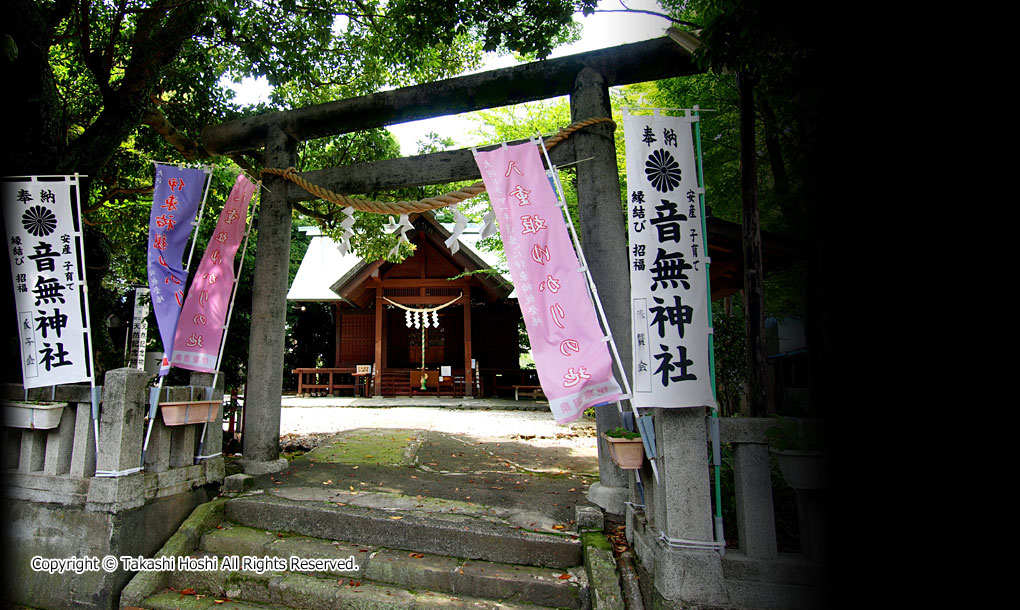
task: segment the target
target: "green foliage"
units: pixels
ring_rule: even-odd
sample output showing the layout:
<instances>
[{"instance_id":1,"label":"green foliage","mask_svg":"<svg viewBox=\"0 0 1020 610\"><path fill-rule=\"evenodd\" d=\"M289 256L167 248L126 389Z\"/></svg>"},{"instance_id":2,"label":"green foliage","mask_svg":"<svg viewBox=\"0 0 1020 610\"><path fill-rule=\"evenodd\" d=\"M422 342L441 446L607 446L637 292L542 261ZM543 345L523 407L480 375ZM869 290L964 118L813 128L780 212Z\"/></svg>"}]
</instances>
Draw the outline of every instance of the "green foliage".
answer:
<instances>
[{"instance_id":1,"label":"green foliage","mask_svg":"<svg viewBox=\"0 0 1020 610\"><path fill-rule=\"evenodd\" d=\"M740 217L739 164L739 97L734 79L737 73L754 84L760 216L763 229L807 238L811 208L807 203L820 198L816 155L812 155L819 119L822 69L818 59L818 5L800 0L696 0L683 3L674 15L704 25L698 34L703 46L693 56L710 73L659 82L660 101L665 105L689 107L695 103L718 111L706 114L702 124L708 202L716 217L738 222Z\"/></svg>"},{"instance_id":2,"label":"green foliage","mask_svg":"<svg viewBox=\"0 0 1020 610\"><path fill-rule=\"evenodd\" d=\"M770 447L778 451L819 451L825 448L823 440L819 436L807 434L798 419L782 416L777 416L775 425L766 428L765 433L769 440Z\"/></svg>"},{"instance_id":3,"label":"green foliage","mask_svg":"<svg viewBox=\"0 0 1020 610\"><path fill-rule=\"evenodd\" d=\"M746 343L745 322L743 314L739 308L728 314L715 304L712 319L717 401L722 415L733 415L738 413L741 399L744 393L744 383L746 376Z\"/></svg>"},{"instance_id":4,"label":"green foliage","mask_svg":"<svg viewBox=\"0 0 1020 610\"><path fill-rule=\"evenodd\" d=\"M105 332L104 315L126 306L130 284L145 284L144 248L151 195L152 161L204 160L219 166L231 161L210 156L196 139L205 125L282 108L313 104L454 75L478 65L483 48L545 58L555 45L577 36L570 15L580 9L590 13L594 0L446 0L437 3L420 0L268 0L257 2L230 0L132 0L118 3L110 0L12 0L4 4L3 78L19 92L8 101L8 113L19 118L8 127L11 146L3 147L3 163L11 174L81 173L87 221L97 228L86 236L86 251L107 252L105 260L89 268L94 340L100 367L114 366L119 357ZM316 167L382 159L399 154L391 135L381 129L305 143L300 153L303 166ZM241 108L220 81L264 76L275 88L269 103ZM389 219L368 215L357 220L355 250L369 258L391 250L395 237L379 235L379 226ZM251 264L248 260L235 307L230 346L246 344L247 331ZM230 186L229 178L216 175L209 198L212 219ZM223 369L243 372L243 361L228 348ZM158 337L153 323L150 344ZM202 230L197 241L207 243Z\"/></svg>"},{"instance_id":5,"label":"green foliage","mask_svg":"<svg viewBox=\"0 0 1020 610\"><path fill-rule=\"evenodd\" d=\"M610 430L606 431L606 435L613 438L632 439L636 439L641 438L640 432L634 431L629 431L622 427L617 427Z\"/></svg>"}]
</instances>

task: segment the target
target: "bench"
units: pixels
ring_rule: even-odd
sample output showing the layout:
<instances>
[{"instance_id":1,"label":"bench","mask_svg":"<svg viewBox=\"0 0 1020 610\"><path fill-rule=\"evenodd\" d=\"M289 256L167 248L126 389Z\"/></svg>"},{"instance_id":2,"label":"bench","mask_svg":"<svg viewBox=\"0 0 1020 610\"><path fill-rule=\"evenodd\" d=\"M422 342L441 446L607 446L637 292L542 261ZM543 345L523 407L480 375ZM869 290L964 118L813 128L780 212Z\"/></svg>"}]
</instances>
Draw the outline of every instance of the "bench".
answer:
<instances>
[{"instance_id":1,"label":"bench","mask_svg":"<svg viewBox=\"0 0 1020 610\"><path fill-rule=\"evenodd\" d=\"M357 395L359 391L359 378L354 376L357 368L351 367L338 367L336 368L301 368L293 369L292 373L298 375L298 396L307 392L314 393L321 390L333 396L337 389L350 389ZM352 377L352 383L339 383L340 377ZM327 383L322 383L324 376Z\"/></svg>"},{"instance_id":2,"label":"bench","mask_svg":"<svg viewBox=\"0 0 1020 610\"><path fill-rule=\"evenodd\" d=\"M540 385L513 385L515 400L519 400L522 395L526 397L534 399L541 398L545 398Z\"/></svg>"}]
</instances>

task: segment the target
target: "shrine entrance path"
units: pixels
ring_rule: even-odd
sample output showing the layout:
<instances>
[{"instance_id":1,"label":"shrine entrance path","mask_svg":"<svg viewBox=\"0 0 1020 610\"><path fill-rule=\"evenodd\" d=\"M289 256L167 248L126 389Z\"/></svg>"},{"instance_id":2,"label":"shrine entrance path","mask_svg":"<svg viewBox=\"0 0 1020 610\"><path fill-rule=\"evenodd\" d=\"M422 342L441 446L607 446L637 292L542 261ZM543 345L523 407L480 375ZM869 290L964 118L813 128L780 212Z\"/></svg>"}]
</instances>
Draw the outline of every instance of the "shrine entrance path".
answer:
<instances>
[{"instance_id":1,"label":"shrine entrance path","mask_svg":"<svg viewBox=\"0 0 1020 610\"><path fill-rule=\"evenodd\" d=\"M598 480L598 462L594 421L583 419L565 426L555 423L545 402L502 400L518 410L506 411L501 404L481 404L483 400L432 399L357 399L357 401L382 400L384 405L371 408L347 406L353 399L321 398L285 398L281 416L281 445L291 465L279 473L258 476L255 483L267 493L289 499L370 507L381 507L424 512L452 512L494 518L525 529L552 533L573 530L574 505L587 503L586 496L589 486ZM422 406L423 402L442 400L459 404Z\"/></svg>"}]
</instances>

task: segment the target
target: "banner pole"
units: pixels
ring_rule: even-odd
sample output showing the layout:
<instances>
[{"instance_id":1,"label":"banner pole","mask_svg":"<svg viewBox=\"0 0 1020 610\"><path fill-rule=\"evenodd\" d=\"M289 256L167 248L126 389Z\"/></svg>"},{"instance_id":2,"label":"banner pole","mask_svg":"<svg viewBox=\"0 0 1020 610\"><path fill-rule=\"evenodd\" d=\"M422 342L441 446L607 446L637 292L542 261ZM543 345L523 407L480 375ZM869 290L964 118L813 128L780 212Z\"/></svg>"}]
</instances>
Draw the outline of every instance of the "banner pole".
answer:
<instances>
[{"instance_id":1,"label":"banner pole","mask_svg":"<svg viewBox=\"0 0 1020 610\"><path fill-rule=\"evenodd\" d=\"M711 435L716 508L714 518L715 541L719 544L719 555L725 555L725 544L724 527L722 515L721 480L721 443L719 433L719 417L714 350L714 340L710 272L711 262L708 256L707 233L707 221L705 217L705 198L703 164L700 128L700 114L698 104L693 109L698 185L700 190L699 201L702 229L702 245L707 261L705 265L705 273L707 289L707 308L708 324L710 331L708 335L708 347L711 389L715 404L711 410L710 430ZM688 117L692 116L691 110L684 110Z\"/></svg>"},{"instance_id":2,"label":"banner pole","mask_svg":"<svg viewBox=\"0 0 1020 610\"><path fill-rule=\"evenodd\" d=\"M213 381L210 390L210 400L217 384L222 360L237 292L237 288L244 266L246 251L254 222L255 208L261 201L262 181L257 181L255 191L258 195L258 199L250 205L249 218L245 233L245 238L237 271L231 289L228 310L221 336L220 345L215 364ZM195 465L203 458L202 453L207 430L208 422L205 421L194 460Z\"/></svg>"},{"instance_id":3,"label":"banner pole","mask_svg":"<svg viewBox=\"0 0 1020 610\"><path fill-rule=\"evenodd\" d=\"M90 387L91 409L94 430L96 458L98 459L99 451L99 425L100 403L97 386L100 392L102 387L96 385L96 372L94 362L94 346L91 337L91 320L89 304L89 294L87 280L87 270L84 263L84 251L78 253L79 258L78 262L81 267L83 300L85 313L85 328L83 329L88 345L87 353L90 376ZM75 172L74 177L74 187L76 191L75 199L79 223L83 221L81 207L80 178L86 177ZM84 232L81 226L78 231L82 239L82 249L84 246Z\"/></svg>"},{"instance_id":4,"label":"banner pole","mask_svg":"<svg viewBox=\"0 0 1020 610\"><path fill-rule=\"evenodd\" d=\"M592 299L595 303L599 318L605 330L611 353L622 378L622 384L625 395L616 401L617 408L622 417L623 413L622 400L627 400L634 414L636 428L639 416L638 410L632 399L632 390L610 327L595 284L578 238L569 212L566 208L566 202L565 197L558 173L549 156L541 135L538 135L538 141L549 170L549 176L553 181L557 188L560 204L561 212L566 218L570 235L581 264ZM649 460L657 483L659 479L656 462L654 458Z\"/></svg>"},{"instance_id":5,"label":"banner pole","mask_svg":"<svg viewBox=\"0 0 1020 610\"><path fill-rule=\"evenodd\" d=\"M631 395L631 389L620 359L599 295L584 254L579 242L570 214L565 208L565 197L555 167L551 162L541 136L538 137L539 147L542 151L559 194L561 213L565 216L573 244L583 269L588 287L598 312L600 320L604 326L614 359L621 374L625 396L621 400L629 399Z\"/></svg>"},{"instance_id":6,"label":"banner pole","mask_svg":"<svg viewBox=\"0 0 1020 610\"><path fill-rule=\"evenodd\" d=\"M191 244L189 254L186 260L183 268L185 272L189 271L197 241L199 227L206 205L207 198L211 185L212 170L209 168L203 168L206 175L206 183L200 208L193 222L194 229L191 236Z\"/></svg>"},{"instance_id":7,"label":"banner pole","mask_svg":"<svg viewBox=\"0 0 1020 610\"><path fill-rule=\"evenodd\" d=\"M164 345L164 349L160 363L161 371L163 361L167 362L167 373L159 375L159 379L154 391L150 391L150 405L148 413L148 424L140 459L141 461L140 468L144 469L145 458L158 406L158 396L163 387L166 375L172 367ZM192 260L197 239L199 227L211 185L212 167L205 166L201 168L205 176L202 199L198 213L192 223L193 229L190 236L191 244L188 256L183 262L183 271L187 274ZM154 162L156 166L170 164L162 164ZM180 314L178 310L178 321Z\"/></svg>"},{"instance_id":8,"label":"banner pole","mask_svg":"<svg viewBox=\"0 0 1020 610\"><path fill-rule=\"evenodd\" d=\"M150 403L148 412L146 418L148 420L147 429L141 453L140 466L143 470L145 465L145 458L152 430L157 413L159 398L159 394L162 390L165 376L159 376L158 382L156 387L150 389Z\"/></svg>"}]
</instances>

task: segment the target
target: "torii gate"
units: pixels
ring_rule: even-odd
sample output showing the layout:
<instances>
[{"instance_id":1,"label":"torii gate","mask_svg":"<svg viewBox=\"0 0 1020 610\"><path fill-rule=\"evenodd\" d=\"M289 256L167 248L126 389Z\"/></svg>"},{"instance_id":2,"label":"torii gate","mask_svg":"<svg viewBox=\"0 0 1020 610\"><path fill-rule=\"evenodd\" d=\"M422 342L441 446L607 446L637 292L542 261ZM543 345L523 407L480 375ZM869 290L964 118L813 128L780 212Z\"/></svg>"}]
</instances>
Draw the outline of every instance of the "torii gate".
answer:
<instances>
[{"instance_id":1,"label":"torii gate","mask_svg":"<svg viewBox=\"0 0 1020 610\"><path fill-rule=\"evenodd\" d=\"M694 74L700 71L683 48L668 37L357 97L288 111L276 112L206 127L202 135L203 145L215 155L264 148L265 167L284 168L296 165L296 146L300 141L422 119L569 95L573 121L611 116L608 87ZM278 471L287 464L278 454L291 222L291 204L316 197L279 177L268 175L261 205L257 255L255 266L243 453L246 473L259 474ZM626 235L612 126L604 123L585 128L551 151L553 162L560 165L584 159L577 167L582 240L625 370L630 368L629 278ZM418 156L305 172L302 177L337 193L357 193L476 179L480 176L469 148ZM592 499L612 512L621 513L624 501L629 499L627 475L618 469L599 440L600 497ZM600 432L620 425L618 412L612 407L597 408L597 427Z\"/></svg>"}]
</instances>

